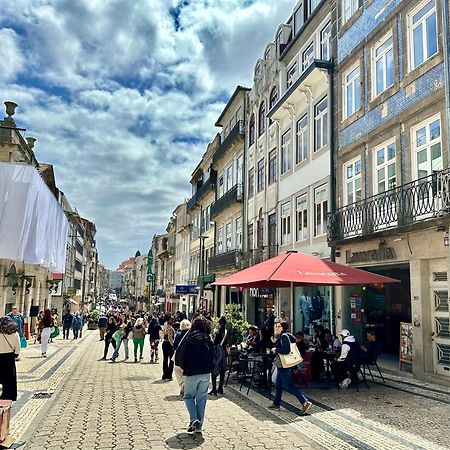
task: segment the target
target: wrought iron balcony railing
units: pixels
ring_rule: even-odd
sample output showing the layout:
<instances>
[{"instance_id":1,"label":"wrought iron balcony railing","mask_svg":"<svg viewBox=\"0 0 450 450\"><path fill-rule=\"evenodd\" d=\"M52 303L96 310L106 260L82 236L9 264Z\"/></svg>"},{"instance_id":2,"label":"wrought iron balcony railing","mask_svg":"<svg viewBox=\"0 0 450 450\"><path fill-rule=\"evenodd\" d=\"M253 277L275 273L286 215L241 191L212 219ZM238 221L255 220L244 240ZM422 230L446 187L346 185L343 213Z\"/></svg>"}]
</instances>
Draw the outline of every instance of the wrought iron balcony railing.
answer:
<instances>
[{"instance_id":1,"label":"wrought iron balcony railing","mask_svg":"<svg viewBox=\"0 0 450 450\"><path fill-rule=\"evenodd\" d=\"M213 164L215 164L223 157L230 146L235 142L238 137L244 136L245 131L244 124L244 120L238 120L227 136L226 136L213 156Z\"/></svg>"},{"instance_id":2,"label":"wrought iron balcony railing","mask_svg":"<svg viewBox=\"0 0 450 450\"><path fill-rule=\"evenodd\" d=\"M430 219L450 215L450 169L446 169L418 179L387 191L359 201L331 212L328 217L328 241L338 241L361 236L365 236L389 229L404 227Z\"/></svg>"},{"instance_id":3,"label":"wrought iron balcony railing","mask_svg":"<svg viewBox=\"0 0 450 450\"><path fill-rule=\"evenodd\" d=\"M254 265L278 255L278 245L269 245L263 247L247 251L243 253L241 261L241 268L246 268Z\"/></svg>"},{"instance_id":4,"label":"wrought iron balcony railing","mask_svg":"<svg viewBox=\"0 0 450 450\"><path fill-rule=\"evenodd\" d=\"M241 250L232 250L227 252L219 254L214 255L209 258L209 271L212 272L215 270L228 267L234 267L238 268L241 254Z\"/></svg>"},{"instance_id":5,"label":"wrought iron balcony railing","mask_svg":"<svg viewBox=\"0 0 450 450\"><path fill-rule=\"evenodd\" d=\"M210 216L213 218L220 214L223 210L234 204L243 202L243 188L242 184L237 184L234 186L221 197L216 200L211 206Z\"/></svg>"},{"instance_id":6,"label":"wrought iron balcony railing","mask_svg":"<svg viewBox=\"0 0 450 450\"><path fill-rule=\"evenodd\" d=\"M205 194L212 190L214 186L210 178L207 179L197 190L197 191L191 198L187 203L187 210L189 210L193 209L196 204L205 196Z\"/></svg>"}]
</instances>

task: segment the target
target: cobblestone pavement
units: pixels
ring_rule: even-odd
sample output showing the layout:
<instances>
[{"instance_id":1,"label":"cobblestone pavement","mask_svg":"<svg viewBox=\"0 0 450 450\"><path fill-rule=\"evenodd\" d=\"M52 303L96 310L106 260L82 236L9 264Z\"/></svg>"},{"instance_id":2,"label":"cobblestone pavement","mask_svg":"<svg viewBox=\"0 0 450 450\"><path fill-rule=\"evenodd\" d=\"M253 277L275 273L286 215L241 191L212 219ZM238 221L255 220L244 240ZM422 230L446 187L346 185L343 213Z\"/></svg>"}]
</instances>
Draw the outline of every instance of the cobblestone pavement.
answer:
<instances>
[{"instance_id":1,"label":"cobblestone pavement","mask_svg":"<svg viewBox=\"0 0 450 450\"><path fill-rule=\"evenodd\" d=\"M231 383L226 389L225 397L208 399L204 435L189 435L185 432L188 416L183 403L177 395L178 390L175 382L161 382L161 364L139 363L114 363L97 360L102 356L103 342L98 342L98 332L87 332L80 342L58 339L50 347L48 359L41 359L38 345L29 347L18 364L20 397L14 405L11 434L21 445L17 448L33 450L80 449L190 449L277 449L281 447L288 449L432 449L447 448L450 431L450 392L444 387L409 383L390 377L387 386L371 382L369 391L362 385L359 393L352 389L341 391L334 389L303 389L314 404L309 416L299 417L296 400L289 394L283 395L284 407L278 412L269 412L265 407L270 403L266 393L252 391L247 397L245 388L239 393L239 386ZM147 359L150 346L146 343ZM54 393L47 399L45 393Z\"/></svg>"}]
</instances>

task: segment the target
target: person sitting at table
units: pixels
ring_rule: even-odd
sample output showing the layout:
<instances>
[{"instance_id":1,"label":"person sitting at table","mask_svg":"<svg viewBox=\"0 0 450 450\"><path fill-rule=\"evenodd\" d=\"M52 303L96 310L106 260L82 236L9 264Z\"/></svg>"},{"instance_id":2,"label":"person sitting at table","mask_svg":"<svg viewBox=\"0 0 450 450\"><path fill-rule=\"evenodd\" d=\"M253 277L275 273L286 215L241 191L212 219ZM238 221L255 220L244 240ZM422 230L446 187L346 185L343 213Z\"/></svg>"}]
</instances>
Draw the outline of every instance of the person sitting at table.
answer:
<instances>
[{"instance_id":1,"label":"person sitting at table","mask_svg":"<svg viewBox=\"0 0 450 450\"><path fill-rule=\"evenodd\" d=\"M381 343L377 340L375 331L370 330L366 332L367 341L366 346L361 346L361 362L368 364L374 364L377 360L381 352Z\"/></svg>"},{"instance_id":2,"label":"person sitting at table","mask_svg":"<svg viewBox=\"0 0 450 450\"><path fill-rule=\"evenodd\" d=\"M258 327L252 325L252 326L249 327L249 333L246 339L247 349L248 347L248 352L259 353L261 352L261 342Z\"/></svg>"},{"instance_id":3,"label":"person sitting at table","mask_svg":"<svg viewBox=\"0 0 450 450\"><path fill-rule=\"evenodd\" d=\"M360 346L356 340L347 329L343 329L340 333L342 340L342 346L341 353L336 362L332 365L332 369L335 379L339 384L339 388L344 389L348 387L352 380L349 375L353 374L356 375L360 369Z\"/></svg>"},{"instance_id":4,"label":"person sitting at table","mask_svg":"<svg viewBox=\"0 0 450 450\"><path fill-rule=\"evenodd\" d=\"M305 341L304 338L304 333L301 331L299 331L295 334L296 344L302 357L304 357L305 354L309 347Z\"/></svg>"},{"instance_id":5,"label":"person sitting at table","mask_svg":"<svg viewBox=\"0 0 450 450\"><path fill-rule=\"evenodd\" d=\"M312 377L313 381L319 381L322 373L324 373L324 354L326 350L327 346L324 335L324 329L322 325L317 325L314 329L314 334L313 341L315 350L311 358L311 367Z\"/></svg>"},{"instance_id":6,"label":"person sitting at table","mask_svg":"<svg viewBox=\"0 0 450 450\"><path fill-rule=\"evenodd\" d=\"M332 352L333 351L335 352L341 349L342 345L340 341L337 337L333 335L329 329L325 329L324 332L325 341L327 346L326 347L326 351Z\"/></svg>"}]
</instances>

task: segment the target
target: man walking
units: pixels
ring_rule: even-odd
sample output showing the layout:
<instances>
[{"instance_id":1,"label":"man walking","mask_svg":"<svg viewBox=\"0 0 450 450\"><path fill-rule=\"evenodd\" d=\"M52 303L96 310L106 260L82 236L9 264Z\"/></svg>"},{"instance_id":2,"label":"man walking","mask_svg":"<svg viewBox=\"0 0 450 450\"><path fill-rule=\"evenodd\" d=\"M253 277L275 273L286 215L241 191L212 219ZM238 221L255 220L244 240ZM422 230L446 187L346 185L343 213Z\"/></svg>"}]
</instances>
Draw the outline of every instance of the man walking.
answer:
<instances>
[{"instance_id":1,"label":"man walking","mask_svg":"<svg viewBox=\"0 0 450 450\"><path fill-rule=\"evenodd\" d=\"M74 319L73 314L71 314L69 310L62 316L63 334L63 339L68 339L69 337L69 331L72 327L73 319Z\"/></svg>"},{"instance_id":2,"label":"man walking","mask_svg":"<svg viewBox=\"0 0 450 450\"><path fill-rule=\"evenodd\" d=\"M75 315L74 319L73 317L72 327L73 331L74 339L78 339L79 334L80 330L82 327L82 320L83 320L78 311Z\"/></svg>"},{"instance_id":3,"label":"man walking","mask_svg":"<svg viewBox=\"0 0 450 450\"><path fill-rule=\"evenodd\" d=\"M14 305L12 308L11 312L6 315L16 324L18 328L19 338L21 339L24 335L24 320L23 316L19 311L19 310L18 306Z\"/></svg>"},{"instance_id":4,"label":"man walking","mask_svg":"<svg viewBox=\"0 0 450 450\"><path fill-rule=\"evenodd\" d=\"M103 313L99 319L98 324L100 336L100 341L103 341L104 339L107 327L108 319L106 315L104 314Z\"/></svg>"}]
</instances>

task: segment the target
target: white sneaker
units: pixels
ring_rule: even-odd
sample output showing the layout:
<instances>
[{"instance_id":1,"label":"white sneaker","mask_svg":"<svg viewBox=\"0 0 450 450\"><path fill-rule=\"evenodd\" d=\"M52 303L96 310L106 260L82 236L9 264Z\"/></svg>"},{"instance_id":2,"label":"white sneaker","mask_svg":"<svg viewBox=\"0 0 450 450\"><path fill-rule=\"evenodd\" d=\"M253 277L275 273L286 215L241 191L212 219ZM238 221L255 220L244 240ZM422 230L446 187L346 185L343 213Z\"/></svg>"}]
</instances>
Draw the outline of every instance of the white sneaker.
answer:
<instances>
[{"instance_id":1,"label":"white sneaker","mask_svg":"<svg viewBox=\"0 0 450 450\"><path fill-rule=\"evenodd\" d=\"M347 377L347 378L344 379L339 385L340 388L343 389L347 389L350 383L351 383L351 379Z\"/></svg>"}]
</instances>

